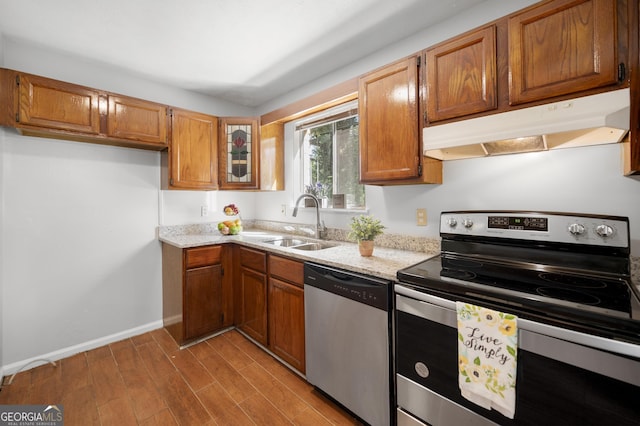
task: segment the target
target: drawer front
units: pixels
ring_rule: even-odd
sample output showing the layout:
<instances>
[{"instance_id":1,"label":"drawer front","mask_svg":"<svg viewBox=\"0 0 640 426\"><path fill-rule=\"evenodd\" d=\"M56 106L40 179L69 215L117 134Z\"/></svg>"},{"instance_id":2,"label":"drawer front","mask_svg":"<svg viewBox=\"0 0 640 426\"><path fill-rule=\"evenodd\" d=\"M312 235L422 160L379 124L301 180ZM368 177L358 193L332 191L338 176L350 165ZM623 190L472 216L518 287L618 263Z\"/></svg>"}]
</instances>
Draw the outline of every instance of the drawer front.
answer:
<instances>
[{"instance_id":1,"label":"drawer front","mask_svg":"<svg viewBox=\"0 0 640 426\"><path fill-rule=\"evenodd\" d=\"M187 269L220 263L221 259L222 246L208 246L204 247L190 248L185 250L185 266Z\"/></svg>"},{"instance_id":2,"label":"drawer front","mask_svg":"<svg viewBox=\"0 0 640 426\"><path fill-rule=\"evenodd\" d=\"M240 259L241 265L259 272L266 273L267 260L267 256L265 252L249 249L241 246L240 251Z\"/></svg>"},{"instance_id":3,"label":"drawer front","mask_svg":"<svg viewBox=\"0 0 640 426\"><path fill-rule=\"evenodd\" d=\"M303 287L304 273L304 266L303 262L297 261L282 257L273 255L269 255L269 271L270 275L286 280L300 287Z\"/></svg>"}]
</instances>

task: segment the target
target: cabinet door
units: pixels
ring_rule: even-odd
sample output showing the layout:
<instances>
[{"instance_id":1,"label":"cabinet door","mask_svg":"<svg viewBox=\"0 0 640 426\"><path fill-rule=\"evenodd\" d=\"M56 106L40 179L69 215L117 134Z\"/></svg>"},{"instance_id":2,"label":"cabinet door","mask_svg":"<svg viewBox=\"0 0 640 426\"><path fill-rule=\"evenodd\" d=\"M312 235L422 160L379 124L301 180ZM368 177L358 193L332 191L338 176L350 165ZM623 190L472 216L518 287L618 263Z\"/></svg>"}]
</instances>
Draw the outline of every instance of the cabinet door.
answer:
<instances>
[{"instance_id":1,"label":"cabinet door","mask_svg":"<svg viewBox=\"0 0 640 426\"><path fill-rule=\"evenodd\" d=\"M188 111L173 109L171 113L171 142L169 148L169 187L180 189L217 189L217 166L218 160L217 143L218 121L216 117Z\"/></svg>"},{"instance_id":2,"label":"cabinet door","mask_svg":"<svg viewBox=\"0 0 640 426\"><path fill-rule=\"evenodd\" d=\"M215 331L221 328L224 322L222 306L223 299L222 288L222 266L219 264L186 270L185 276L184 301L184 317L185 339L192 339Z\"/></svg>"},{"instance_id":3,"label":"cabinet door","mask_svg":"<svg viewBox=\"0 0 640 426\"><path fill-rule=\"evenodd\" d=\"M43 128L97 135L100 131L99 93L94 90L72 84L33 75L19 74L17 79L19 98L19 108L16 120L21 124Z\"/></svg>"},{"instance_id":4,"label":"cabinet door","mask_svg":"<svg viewBox=\"0 0 640 426\"><path fill-rule=\"evenodd\" d=\"M255 271L242 266L240 269L240 291L239 322L238 327L258 342L266 346L267 342L267 281L266 274Z\"/></svg>"},{"instance_id":5,"label":"cabinet door","mask_svg":"<svg viewBox=\"0 0 640 426\"><path fill-rule=\"evenodd\" d=\"M305 373L305 335L304 312L304 291L301 287L270 277L269 284L269 347L279 357L301 372Z\"/></svg>"},{"instance_id":6,"label":"cabinet door","mask_svg":"<svg viewBox=\"0 0 640 426\"><path fill-rule=\"evenodd\" d=\"M161 145L167 145L167 110L166 106L138 99L123 96L109 95L108 100L107 131L107 135L114 138L131 140Z\"/></svg>"},{"instance_id":7,"label":"cabinet door","mask_svg":"<svg viewBox=\"0 0 640 426\"><path fill-rule=\"evenodd\" d=\"M418 66L416 57L412 57L367 74L359 79L359 95L360 181L364 183L407 179L421 176L421 152L418 95Z\"/></svg>"},{"instance_id":8,"label":"cabinet door","mask_svg":"<svg viewBox=\"0 0 640 426\"><path fill-rule=\"evenodd\" d=\"M432 122L487 111L497 108L496 46L496 26L482 28L426 51L427 107L427 121Z\"/></svg>"},{"instance_id":9,"label":"cabinet door","mask_svg":"<svg viewBox=\"0 0 640 426\"><path fill-rule=\"evenodd\" d=\"M259 156L260 151L259 144L259 118L226 117L220 119L220 141L219 174L220 189L259 189Z\"/></svg>"},{"instance_id":10,"label":"cabinet door","mask_svg":"<svg viewBox=\"0 0 640 426\"><path fill-rule=\"evenodd\" d=\"M546 2L541 5L510 17L508 25L509 31L510 104L517 104L544 99L617 83L616 1L612 0L559 0L552 2Z\"/></svg>"},{"instance_id":11,"label":"cabinet door","mask_svg":"<svg viewBox=\"0 0 640 426\"><path fill-rule=\"evenodd\" d=\"M284 124L279 122L275 122L260 127L260 189L263 191L279 191L284 190Z\"/></svg>"}]
</instances>

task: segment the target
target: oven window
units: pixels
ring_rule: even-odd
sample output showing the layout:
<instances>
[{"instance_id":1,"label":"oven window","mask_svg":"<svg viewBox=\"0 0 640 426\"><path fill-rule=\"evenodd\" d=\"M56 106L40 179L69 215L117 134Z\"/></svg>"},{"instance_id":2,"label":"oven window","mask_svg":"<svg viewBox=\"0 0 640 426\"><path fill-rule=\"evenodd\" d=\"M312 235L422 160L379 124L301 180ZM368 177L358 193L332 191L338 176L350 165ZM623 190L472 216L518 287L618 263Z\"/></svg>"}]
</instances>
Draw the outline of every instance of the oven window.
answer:
<instances>
[{"instance_id":1,"label":"oven window","mask_svg":"<svg viewBox=\"0 0 640 426\"><path fill-rule=\"evenodd\" d=\"M492 410L486 410L461 397L458 385L457 346L457 329L402 312L396 311L396 363L397 373L491 420L504 425L530 425L551 424L574 425L601 425L605 424L626 425L637 425L640 418L640 405L636 399L640 393L639 387L622 382L526 351L520 350L518 356L517 390L515 419L511 420ZM429 375L425 378L419 375L415 365L420 362L428 367Z\"/></svg>"}]
</instances>

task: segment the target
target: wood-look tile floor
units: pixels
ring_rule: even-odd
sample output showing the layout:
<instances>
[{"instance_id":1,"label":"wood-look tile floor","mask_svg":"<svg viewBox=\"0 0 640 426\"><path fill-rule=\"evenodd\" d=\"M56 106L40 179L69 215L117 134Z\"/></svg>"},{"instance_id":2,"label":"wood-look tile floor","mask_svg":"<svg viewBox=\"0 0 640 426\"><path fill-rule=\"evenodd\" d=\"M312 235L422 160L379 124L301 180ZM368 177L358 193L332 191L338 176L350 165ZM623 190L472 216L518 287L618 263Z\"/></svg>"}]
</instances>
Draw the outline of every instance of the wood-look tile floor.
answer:
<instances>
[{"instance_id":1,"label":"wood-look tile floor","mask_svg":"<svg viewBox=\"0 0 640 426\"><path fill-rule=\"evenodd\" d=\"M159 329L60 360L55 368L49 364L19 373L10 385L5 386L0 393L0 404L63 404L65 425L322 425L355 425L359 423L315 390L304 380L236 331L232 330L181 350L165 329Z\"/></svg>"}]
</instances>

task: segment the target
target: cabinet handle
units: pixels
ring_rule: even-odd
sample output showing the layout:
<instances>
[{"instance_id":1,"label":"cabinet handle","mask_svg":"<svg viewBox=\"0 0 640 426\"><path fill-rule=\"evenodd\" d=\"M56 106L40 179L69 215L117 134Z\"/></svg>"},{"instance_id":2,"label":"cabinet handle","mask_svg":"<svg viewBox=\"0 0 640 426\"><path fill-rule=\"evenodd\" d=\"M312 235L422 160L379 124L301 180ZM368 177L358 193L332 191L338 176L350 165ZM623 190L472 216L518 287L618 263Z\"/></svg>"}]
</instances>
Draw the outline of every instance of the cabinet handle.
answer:
<instances>
[{"instance_id":1,"label":"cabinet handle","mask_svg":"<svg viewBox=\"0 0 640 426\"><path fill-rule=\"evenodd\" d=\"M626 68L624 63L619 63L618 68L618 80L619 82L623 82L626 76Z\"/></svg>"}]
</instances>

